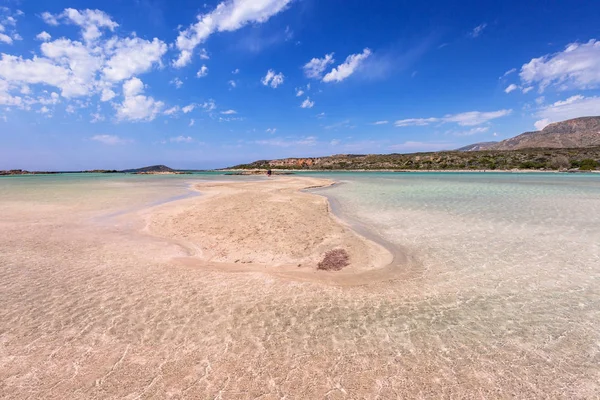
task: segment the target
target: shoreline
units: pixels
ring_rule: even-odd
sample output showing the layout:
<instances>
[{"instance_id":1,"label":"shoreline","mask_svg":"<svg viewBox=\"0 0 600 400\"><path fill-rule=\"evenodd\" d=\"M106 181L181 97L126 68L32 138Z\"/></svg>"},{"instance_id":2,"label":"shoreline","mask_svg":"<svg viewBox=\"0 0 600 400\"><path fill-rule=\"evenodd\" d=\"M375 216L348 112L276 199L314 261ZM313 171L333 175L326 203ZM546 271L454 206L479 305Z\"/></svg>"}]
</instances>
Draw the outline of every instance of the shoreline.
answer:
<instances>
[{"instance_id":1,"label":"shoreline","mask_svg":"<svg viewBox=\"0 0 600 400\"><path fill-rule=\"evenodd\" d=\"M583 171L575 170L569 171L547 170L514 169L508 170L423 170L409 169L405 170L387 169L346 169L342 170L334 169L330 170L290 169L271 169L276 176L277 172L286 173L359 173L363 172L368 173L376 173L380 172L391 173L509 173L522 174L529 173L568 174L600 174L600 170L587 170ZM258 175L259 172L266 174L267 169L228 169L226 170L213 170L216 172L249 172L241 175Z\"/></svg>"}]
</instances>

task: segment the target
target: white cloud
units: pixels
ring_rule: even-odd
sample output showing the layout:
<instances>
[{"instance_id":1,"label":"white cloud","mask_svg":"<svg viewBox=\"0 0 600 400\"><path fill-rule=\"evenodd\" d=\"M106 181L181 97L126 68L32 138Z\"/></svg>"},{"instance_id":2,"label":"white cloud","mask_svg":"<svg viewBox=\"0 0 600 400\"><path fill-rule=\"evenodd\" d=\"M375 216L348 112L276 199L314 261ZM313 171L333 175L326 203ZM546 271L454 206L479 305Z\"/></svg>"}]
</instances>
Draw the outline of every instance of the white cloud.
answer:
<instances>
[{"instance_id":1,"label":"white cloud","mask_svg":"<svg viewBox=\"0 0 600 400\"><path fill-rule=\"evenodd\" d=\"M163 102L154 100L154 98L143 95L144 89L144 83L139 79L135 77L123 83L123 89L124 99L123 103L116 105L117 113L117 120L144 121L152 121L160 112L164 105Z\"/></svg>"},{"instance_id":2,"label":"white cloud","mask_svg":"<svg viewBox=\"0 0 600 400\"><path fill-rule=\"evenodd\" d=\"M48 12L43 12L41 15L42 18L48 25L55 26L59 25L58 19L55 16Z\"/></svg>"},{"instance_id":3,"label":"white cloud","mask_svg":"<svg viewBox=\"0 0 600 400\"><path fill-rule=\"evenodd\" d=\"M164 111L164 114L167 115L171 115L175 114L180 110L179 106L174 106Z\"/></svg>"},{"instance_id":4,"label":"white cloud","mask_svg":"<svg viewBox=\"0 0 600 400\"><path fill-rule=\"evenodd\" d=\"M353 54L347 57L344 63L339 65L323 77L323 82L340 82L352 75L361 65L364 60L368 58L371 54L371 49L365 48L362 53L358 54Z\"/></svg>"},{"instance_id":5,"label":"white cloud","mask_svg":"<svg viewBox=\"0 0 600 400\"><path fill-rule=\"evenodd\" d=\"M591 40L586 43L572 43L568 45L564 51L532 59L529 63L523 65L520 72L520 77L522 81L528 85L532 85L537 84L541 92L550 86L554 86L560 90L577 89L592 89L600 87L600 42L595 40Z\"/></svg>"},{"instance_id":6,"label":"white cloud","mask_svg":"<svg viewBox=\"0 0 600 400\"><path fill-rule=\"evenodd\" d=\"M390 122L386 120L382 120L384 121L377 121L372 124L375 125L382 125L387 124Z\"/></svg>"},{"instance_id":7,"label":"white cloud","mask_svg":"<svg viewBox=\"0 0 600 400\"><path fill-rule=\"evenodd\" d=\"M231 115L236 114L238 113L234 110L230 109L231 110L222 111L221 114L226 115Z\"/></svg>"},{"instance_id":8,"label":"white cloud","mask_svg":"<svg viewBox=\"0 0 600 400\"><path fill-rule=\"evenodd\" d=\"M269 128L265 130L267 131L266 132L271 134L275 134L277 130L276 128Z\"/></svg>"},{"instance_id":9,"label":"white cloud","mask_svg":"<svg viewBox=\"0 0 600 400\"><path fill-rule=\"evenodd\" d=\"M504 90L507 94L518 89L518 86L515 84L511 84Z\"/></svg>"},{"instance_id":10,"label":"white cloud","mask_svg":"<svg viewBox=\"0 0 600 400\"><path fill-rule=\"evenodd\" d=\"M300 97L304 95L305 92L300 88L296 88L296 97Z\"/></svg>"},{"instance_id":11,"label":"white cloud","mask_svg":"<svg viewBox=\"0 0 600 400\"><path fill-rule=\"evenodd\" d=\"M92 10L88 9L84 10L78 10L70 8L66 8L61 14L53 15L47 12L43 13L42 17L46 23L54 26L58 25L61 21L69 24L73 24L82 28L82 37L86 42L90 42L99 38L102 34L99 28L105 28L113 32L119 25L111 19L109 15L99 10Z\"/></svg>"},{"instance_id":12,"label":"white cloud","mask_svg":"<svg viewBox=\"0 0 600 400\"><path fill-rule=\"evenodd\" d=\"M206 14L201 14L197 16L198 21L179 33L175 46L180 51L179 58L172 63L176 67L182 67L186 65L191 61L191 57L194 50L198 45L206 40L209 36L215 32L235 31L251 23L264 23L273 16L284 10L292 0L225 0L217 5L215 9Z\"/></svg>"},{"instance_id":13,"label":"white cloud","mask_svg":"<svg viewBox=\"0 0 600 400\"><path fill-rule=\"evenodd\" d=\"M542 130L548 125L551 123L549 119L546 118L546 119L539 120L534 123L535 128L538 130Z\"/></svg>"},{"instance_id":14,"label":"white cloud","mask_svg":"<svg viewBox=\"0 0 600 400\"><path fill-rule=\"evenodd\" d=\"M399 120L395 122L395 127L418 126L425 126L434 123L456 123L461 126L473 126L482 124L498 118L506 116L511 114L513 110L507 109L490 112L484 112L474 111L455 114L447 114L446 116L439 118L434 117L426 118L415 118Z\"/></svg>"},{"instance_id":15,"label":"white cloud","mask_svg":"<svg viewBox=\"0 0 600 400\"><path fill-rule=\"evenodd\" d=\"M206 112L210 112L216 109L217 107L214 101L214 100L211 99L206 102L204 102L201 106Z\"/></svg>"},{"instance_id":16,"label":"white cloud","mask_svg":"<svg viewBox=\"0 0 600 400\"><path fill-rule=\"evenodd\" d=\"M192 137L188 136L180 136L182 135L179 136L170 138L169 141L173 143L190 143L194 141L194 140Z\"/></svg>"},{"instance_id":17,"label":"white cloud","mask_svg":"<svg viewBox=\"0 0 600 400\"><path fill-rule=\"evenodd\" d=\"M232 88L236 88L237 85L235 81L233 80L229 80L228 83L231 89Z\"/></svg>"},{"instance_id":18,"label":"white cloud","mask_svg":"<svg viewBox=\"0 0 600 400\"><path fill-rule=\"evenodd\" d=\"M327 54L322 58L314 58L302 67L307 78L321 79L323 73L327 68L331 64L335 61L333 57L334 53L329 53L331 54Z\"/></svg>"},{"instance_id":19,"label":"white cloud","mask_svg":"<svg viewBox=\"0 0 600 400\"><path fill-rule=\"evenodd\" d=\"M192 103L182 108L183 113L186 114L191 112L196 108L196 104Z\"/></svg>"},{"instance_id":20,"label":"white cloud","mask_svg":"<svg viewBox=\"0 0 600 400\"><path fill-rule=\"evenodd\" d=\"M51 39L51 35L45 31L44 31L36 35L36 39L42 41L48 41Z\"/></svg>"},{"instance_id":21,"label":"white cloud","mask_svg":"<svg viewBox=\"0 0 600 400\"><path fill-rule=\"evenodd\" d=\"M303 108L312 108L314 106L314 102L309 99L311 98L307 97L302 103L300 107Z\"/></svg>"},{"instance_id":22,"label":"white cloud","mask_svg":"<svg viewBox=\"0 0 600 400\"><path fill-rule=\"evenodd\" d=\"M116 95L116 93L110 89L108 89L104 88L101 94L101 101L104 102L109 101L115 97Z\"/></svg>"},{"instance_id":23,"label":"white cloud","mask_svg":"<svg viewBox=\"0 0 600 400\"><path fill-rule=\"evenodd\" d=\"M177 77L174 78L174 79L169 82L174 85L177 89L181 88L183 85L183 81Z\"/></svg>"},{"instance_id":24,"label":"white cloud","mask_svg":"<svg viewBox=\"0 0 600 400\"><path fill-rule=\"evenodd\" d=\"M200 52L200 59L205 60L211 59L206 49L202 48Z\"/></svg>"},{"instance_id":25,"label":"white cloud","mask_svg":"<svg viewBox=\"0 0 600 400\"><path fill-rule=\"evenodd\" d=\"M196 75L198 78L207 76L208 74L208 68L206 65L202 65L202 66L198 71Z\"/></svg>"},{"instance_id":26,"label":"white cloud","mask_svg":"<svg viewBox=\"0 0 600 400\"><path fill-rule=\"evenodd\" d=\"M190 121L188 125L190 127L194 126L195 122L195 119L190 119Z\"/></svg>"},{"instance_id":27,"label":"white cloud","mask_svg":"<svg viewBox=\"0 0 600 400\"><path fill-rule=\"evenodd\" d=\"M40 113L45 114L49 113L51 111L45 106L43 106L39 111Z\"/></svg>"},{"instance_id":28,"label":"white cloud","mask_svg":"<svg viewBox=\"0 0 600 400\"><path fill-rule=\"evenodd\" d=\"M276 75L275 71L270 69L267 73L265 77L261 80L262 84L266 86L271 86L272 88L276 88L284 82L284 75L281 73L277 73Z\"/></svg>"},{"instance_id":29,"label":"white cloud","mask_svg":"<svg viewBox=\"0 0 600 400\"><path fill-rule=\"evenodd\" d=\"M534 89L534 87L532 86L528 86L530 87L526 87L522 89L522 93L525 94L529 93L530 91Z\"/></svg>"},{"instance_id":30,"label":"white cloud","mask_svg":"<svg viewBox=\"0 0 600 400\"><path fill-rule=\"evenodd\" d=\"M324 112L322 112L318 114L317 115L316 117L320 119L325 117L326 115L326 113Z\"/></svg>"},{"instance_id":31,"label":"white cloud","mask_svg":"<svg viewBox=\"0 0 600 400\"><path fill-rule=\"evenodd\" d=\"M68 9L57 15L46 13L42 14L43 19L53 25L63 22L80 26L85 42L62 38L52 41L50 35L45 32L38 34L37 38L44 41L40 47L40 55L35 55L29 59L25 59L21 56L2 54L0 60L0 78L10 83L11 89L31 85L50 86L60 89L61 96L69 98L100 95L101 101L108 101L114 97L113 87L116 83L121 82L148 71L155 65L161 65L161 59L167 49L166 44L155 38L152 42L135 37L123 38L116 36L106 39L101 38L101 29L112 31L118 26L107 14L97 10L81 10Z\"/></svg>"},{"instance_id":32,"label":"white cloud","mask_svg":"<svg viewBox=\"0 0 600 400\"><path fill-rule=\"evenodd\" d=\"M334 139L330 141L330 145L335 146L339 145L341 142L341 141L337 139Z\"/></svg>"},{"instance_id":33,"label":"white cloud","mask_svg":"<svg viewBox=\"0 0 600 400\"><path fill-rule=\"evenodd\" d=\"M112 47L113 41L107 43L108 52L113 54L106 64L102 71L106 78L115 82L121 81L149 70L156 64L160 64L160 60L167 50L166 44L155 37L151 42L138 38L125 38L125 39L114 41L114 47Z\"/></svg>"},{"instance_id":34,"label":"white cloud","mask_svg":"<svg viewBox=\"0 0 600 400\"><path fill-rule=\"evenodd\" d=\"M241 71L237 68L236 69L232 71L232 74L236 75L237 74Z\"/></svg>"},{"instance_id":35,"label":"white cloud","mask_svg":"<svg viewBox=\"0 0 600 400\"><path fill-rule=\"evenodd\" d=\"M505 72L501 78L507 77L507 76L516 72L518 70L515 68L513 68Z\"/></svg>"},{"instance_id":36,"label":"white cloud","mask_svg":"<svg viewBox=\"0 0 600 400\"><path fill-rule=\"evenodd\" d=\"M478 127L465 131L454 132L452 133L456 136L469 136L477 134L486 133L489 129L489 127Z\"/></svg>"},{"instance_id":37,"label":"white cloud","mask_svg":"<svg viewBox=\"0 0 600 400\"><path fill-rule=\"evenodd\" d=\"M395 126L397 127L416 126L425 126L435 122L437 122L441 120L438 118L410 118L408 119L398 120L395 122Z\"/></svg>"},{"instance_id":38,"label":"white cloud","mask_svg":"<svg viewBox=\"0 0 600 400\"><path fill-rule=\"evenodd\" d=\"M481 23L483 24L479 25L472 30L469 35L473 38L480 36L483 31L487 26L487 23Z\"/></svg>"},{"instance_id":39,"label":"white cloud","mask_svg":"<svg viewBox=\"0 0 600 400\"><path fill-rule=\"evenodd\" d=\"M6 35L7 34L0 33L0 42L3 42L8 44L12 44L13 40L10 36Z\"/></svg>"},{"instance_id":40,"label":"white cloud","mask_svg":"<svg viewBox=\"0 0 600 400\"><path fill-rule=\"evenodd\" d=\"M596 96L590 97L586 97L582 95L577 95L567 98L566 100L558 101L550 105L540 108L535 114L535 116L541 119L537 121L534 124L537 129L541 129L551 123L586 116L595 116L600 115L600 97Z\"/></svg>"},{"instance_id":41,"label":"white cloud","mask_svg":"<svg viewBox=\"0 0 600 400\"><path fill-rule=\"evenodd\" d=\"M113 135L95 135L90 138L91 140L99 142L108 145L116 145L123 144L131 142L130 140L120 138L119 136Z\"/></svg>"}]
</instances>

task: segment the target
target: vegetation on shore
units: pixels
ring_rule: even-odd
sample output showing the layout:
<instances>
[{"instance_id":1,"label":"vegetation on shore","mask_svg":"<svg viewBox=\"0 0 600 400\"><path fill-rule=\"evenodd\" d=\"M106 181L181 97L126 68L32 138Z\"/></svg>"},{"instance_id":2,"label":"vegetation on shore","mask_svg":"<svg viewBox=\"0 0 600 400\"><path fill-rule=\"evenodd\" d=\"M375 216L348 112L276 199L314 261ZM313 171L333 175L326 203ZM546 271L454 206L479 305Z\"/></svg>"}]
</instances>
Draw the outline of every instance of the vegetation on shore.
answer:
<instances>
[{"instance_id":1,"label":"vegetation on shore","mask_svg":"<svg viewBox=\"0 0 600 400\"><path fill-rule=\"evenodd\" d=\"M406 154L368 155L337 155L325 157L305 158L289 158L277 160L260 160L252 163L235 166L230 169L280 169L303 170L512 170L516 169L529 170L598 170L600 166L600 146L587 148L563 148L557 149L547 148L527 149L507 151L497 150L487 150L467 152L457 151L450 151Z\"/></svg>"}]
</instances>

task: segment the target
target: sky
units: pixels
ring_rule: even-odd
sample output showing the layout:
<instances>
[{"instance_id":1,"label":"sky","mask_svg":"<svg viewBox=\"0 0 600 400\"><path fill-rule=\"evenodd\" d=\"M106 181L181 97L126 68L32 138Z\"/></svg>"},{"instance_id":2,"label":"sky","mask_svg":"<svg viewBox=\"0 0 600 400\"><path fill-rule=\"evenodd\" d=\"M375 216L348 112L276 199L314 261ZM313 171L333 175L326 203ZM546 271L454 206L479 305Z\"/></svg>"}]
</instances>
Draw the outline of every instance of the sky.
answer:
<instances>
[{"instance_id":1,"label":"sky","mask_svg":"<svg viewBox=\"0 0 600 400\"><path fill-rule=\"evenodd\" d=\"M455 149L470 143L501 140L528 131L543 129L549 123L582 116L600 115L600 3L595 1L490 1L226 0L222 1L112 0L0 0L0 169L56 170L121 169L157 164L186 169L218 168L263 159L341 154L402 153Z\"/></svg>"}]
</instances>

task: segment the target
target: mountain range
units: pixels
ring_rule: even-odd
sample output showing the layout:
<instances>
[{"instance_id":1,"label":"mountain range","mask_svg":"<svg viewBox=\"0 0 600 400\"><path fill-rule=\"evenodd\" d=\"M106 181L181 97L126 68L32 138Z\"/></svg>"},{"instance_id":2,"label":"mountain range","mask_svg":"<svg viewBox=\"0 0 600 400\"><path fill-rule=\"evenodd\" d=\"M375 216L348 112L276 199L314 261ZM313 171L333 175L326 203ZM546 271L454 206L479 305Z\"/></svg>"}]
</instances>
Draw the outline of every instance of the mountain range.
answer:
<instances>
[{"instance_id":1,"label":"mountain range","mask_svg":"<svg viewBox=\"0 0 600 400\"><path fill-rule=\"evenodd\" d=\"M600 146L600 117L595 116L593 117L583 117L550 124L540 131L526 132L517 136L498 142L489 142L477 143L458 149L460 151L503 150L516 150L530 148L579 148Z\"/></svg>"}]
</instances>

